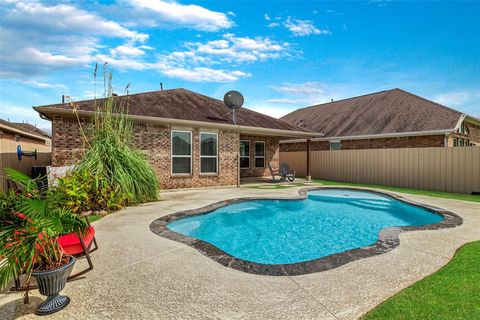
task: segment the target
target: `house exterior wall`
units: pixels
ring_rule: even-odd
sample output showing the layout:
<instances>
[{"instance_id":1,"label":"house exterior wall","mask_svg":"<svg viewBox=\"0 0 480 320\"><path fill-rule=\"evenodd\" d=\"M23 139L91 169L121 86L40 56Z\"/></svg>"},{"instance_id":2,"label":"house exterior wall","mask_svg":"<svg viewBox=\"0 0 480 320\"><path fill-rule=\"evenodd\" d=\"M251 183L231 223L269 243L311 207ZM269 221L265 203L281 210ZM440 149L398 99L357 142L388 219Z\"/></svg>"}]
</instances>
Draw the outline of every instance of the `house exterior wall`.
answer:
<instances>
[{"instance_id":1,"label":"house exterior wall","mask_svg":"<svg viewBox=\"0 0 480 320\"><path fill-rule=\"evenodd\" d=\"M445 135L435 135L433 136L416 136L408 137L386 138L369 139L347 140L341 140L341 150L368 149L401 148L437 147L443 147L445 142ZM306 143L284 143L280 145L280 152L306 151ZM329 150L330 146L329 141L311 141L310 146L312 151Z\"/></svg>"},{"instance_id":2,"label":"house exterior wall","mask_svg":"<svg viewBox=\"0 0 480 320\"><path fill-rule=\"evenodd\" d=\"M247 177L255 177L270 176L271 174L268 168L269 162L274 170L278 170L279 166L279 142L281 139L277 137L256 136L246 135L241 135L239 140L248 140L250 143L250 168L246 169L240 169L240 175L242 178ZM255 168L255 149L254 145L255 141L260 141L265 142L265 166L262 168Z\"/></svg>"},{"instance_id":3,"label":"house exterior wall","mask_svg":"<svg viewBox=\"0 0 480 320\"><path fill-rule=\"evenodd\" d=\"M155 170L163 189L188 188L226 186L236 186L238 178L239 135L237 131L174 127L150 123L135 123L133 127L133 145L146 154L148 160ZM78 122L75 118L57 116L52 119L52 143L53 147L52 156L52 166L56 167L70 165L81 159L85 151L85 143ZM192 174L179 176L171 174L171 129L192 131ZM254 141L265 141L265 164L271 163L274 168L278 169L279 155L279 138L273 137L247 136L241 136L241 139L248 139L251 143L250 154L252 169L241 170L241 177L251 177L269 175L268 167L262 168L254 168ZM199 138L200 132L218 132L218 174L200 174L200 143ZM88 123L82 119L82 127L87 131Z\"/></svg>"},{"instance_id":4,"label":"house exterior wall","mask_svg":"<svg viewBox=\"0 0 480 320\"><path fill-rule=\"evenodd\" d=\"M465 123L469 130L469 134L468 135L460 133L453 133L448 135L448 146L453 148L454 144L454 138L467 140L472 143L478 146L480 145L480 126L470 123L466 121Z\"/></svg>"}]
</instances>

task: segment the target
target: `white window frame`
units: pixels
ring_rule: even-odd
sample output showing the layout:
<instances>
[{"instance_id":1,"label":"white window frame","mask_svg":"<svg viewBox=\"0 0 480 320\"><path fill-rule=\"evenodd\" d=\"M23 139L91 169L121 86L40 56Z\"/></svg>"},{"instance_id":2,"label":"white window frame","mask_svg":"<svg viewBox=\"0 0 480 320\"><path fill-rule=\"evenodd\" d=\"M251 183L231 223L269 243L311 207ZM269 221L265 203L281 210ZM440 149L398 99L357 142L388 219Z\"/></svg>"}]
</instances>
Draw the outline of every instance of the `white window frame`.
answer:
<instances>
[{"instance_id":1,"label":"white window frame","mask_svg":"<svg viewBox=\"0 0 480 320\"><path fill-rule=\"evenodd\" d=\"M337 151L342 150L342 147L341 140L330 140L329 143L329 150L332 151ZM332 149L332 144L338 144L340 145L340 149Z\"/></svg>"},{"instance_id":2,"label":"white window frame","mask_svg":"<svg viewBox=\"0 0 480 320\"><path fill-rule=\"evenodd\" d=\"M219 147L218 133L214 132L209 132L201 131L199 134L199 171L201 175L216 175L220 172L218 172L219 164L219 152L218 145ZM202 149L201 151L202 146L201 141L202 143L202 134L206 134L215 135L216 137L216 156L206 156L202 155ZM202 158L216 158L216 171L214 172L202 172L201 163Z\"/></svg>"},{"instance_id":3,"label":"white window frame","mask_svg":"<svg viewBox=\"0 0 480 320\"><path fill-rule=\"evenodd\" d=\"M191 176L193 171L192 170L192 163L193 158L192 154L193 148L192 150L193 144L193 131L172 129L171 132L170 142L171 146L170 154L171 156L171 175L174 176ZM190 135L190 154L189 156L183 155L173 155L173 134L174 132L178 132L189 133ZM190 158L190 173L173 173L173 158Z\"/></svg>"},{"instance_id":4,"label":"white window frame","mask_svg":"<svg viewBox=\"0 0 480 320\"><path fill-rule=\"evenodd\" d=\"M251 145L250 140L240 140L240 143L243 142L247 142L249 146L249 149L248 156L242 156L239 154L239 165L241 170L246 170L251 168L251 163L250 159L251 147L250 149ZM242 167L240 166L241 162L241 158L248 158L249 160L249 166L247 167ZM240 154L240 144L239 145L239 152Z\"/></svg>"},{"instance_id":5,"label":"white window frame","mask_svg":"<svg viewBox=\"0 0 480 320\"><path fill-rule=\"evenodd\" d=\"M257 168L265 168L266 166L266 154L265 141L255 141L254 144L254 167ZM259 143L263 144L263 156L257 156L256 153L256 144ZM263 158L264 160L264 165L260 167L257 167L256 164L256 159L258 158Z\"/></svg>"}]
</instances>

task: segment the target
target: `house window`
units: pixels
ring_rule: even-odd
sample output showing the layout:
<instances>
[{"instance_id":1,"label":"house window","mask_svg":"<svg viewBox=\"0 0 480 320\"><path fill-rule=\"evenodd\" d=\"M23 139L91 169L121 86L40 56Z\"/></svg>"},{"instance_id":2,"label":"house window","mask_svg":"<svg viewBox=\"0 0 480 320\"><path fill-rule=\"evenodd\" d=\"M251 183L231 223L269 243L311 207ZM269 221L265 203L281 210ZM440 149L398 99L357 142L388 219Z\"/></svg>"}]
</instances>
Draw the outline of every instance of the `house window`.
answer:
<instances>
[{"instance_id":1,"label":"house window","mask_svg":"<svg viewBox=\"0 0 480 320\"><path fill-rule=\"evenodd\" d=\"M208 133L200 132L200 173L218 173L218 133Z\"/></svg>"},{"instance_id":2,"label":"house window","mask_svg":"<svg viewBox=\"0 0 480 320\"><path fill-rule=\"evenodd\" d=\"M249 141L241 140L240 143L240 168L242 169L246 169L250 168L250 143Z\"/></svg>"},{"instance_id":3,"label":"house window","mask_svg":"<svg viewBox=\"0 0 480 320\"><path fill-rule=\"evenodd\" d=\"M462 122L460 129L460 133L467 135L469 135L469 130L467 126L466 126L464 122Z\"/></svg>"},{"instance_id":4,"label":"house window","mask_svg":"<svg viewBox=\"0 0 480 320\"><path fill-rule=\"evenodd\" d=\"M341 143L340 141L338 142L330 142L330 150L341 150Z\"/></svg>"},{"instance_id":5,"label":"house window","mask_svg":"<svg viewBox=\"0 0 480 320\"><path fill-rule=\"evenodd\" d=\"M462 139L458 139L458 146L463 147L464 145L464 140Z\"/></svg>"},{"instance_id":6,"label":"house window","mask_svg":"<svg viewBox=\"0 0 480 320\"><path fill-rule=\"evenodd\" d=\"M265 142L261 141L256 141L255 144L255 167L258 168L264 168L265 166Z\"/></svg>"},{"instance_id":7,"label":"house window","mask_svg":"<svg viewBox=\"0 0 480 320\"><path fill-rule=\"evenodd\" d=\"M470 140L465 140L465 146L471 146Z\"/></svg>"},{"instance_id":8,"label":"house window","mask_svg":"<svg viewBox=\"0 0 480 320\"><path fill-rule=\"evenodd\" d=\"M188 131L172 131L171 136L171 143L172 165L172 174L191 174L192 170L192 163L191 159L192 149L192 132Z\"/></svg>"},{"instance_id":9,"label":"house window","mask_svg":"<svg viewBox=\"0 0 480 320\"><path fill-rule=\"evenodd\" d=\"M458 138L453 138L453 147L458 147Z\"/></svg>"}]
</instances>

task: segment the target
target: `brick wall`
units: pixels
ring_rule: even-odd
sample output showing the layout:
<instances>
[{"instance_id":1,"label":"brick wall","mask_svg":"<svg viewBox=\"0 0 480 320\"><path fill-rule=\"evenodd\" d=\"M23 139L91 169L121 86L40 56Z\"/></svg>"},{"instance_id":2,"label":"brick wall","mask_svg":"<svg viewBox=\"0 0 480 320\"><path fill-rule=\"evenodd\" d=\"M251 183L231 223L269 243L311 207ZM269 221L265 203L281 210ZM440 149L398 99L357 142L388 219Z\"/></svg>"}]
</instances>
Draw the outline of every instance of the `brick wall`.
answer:
<instances>
[{"instance_id":1,"label":"brick wall","mask_svg":"<svg viewBox=\"0 0 480 320\"><path fill-rule=\"evenodd\" d=\"M351 140L341 140L341 150L366 149L398 148L408 148L431 147L444 147L444 135L436 135L434 136L418 136L408 137L386 138ZM302 151L306 151L306 143L285 143L280 145L280 151L283 152ZM329 141L314 141L310 143L311 151L324 150L329 150Z\"/></svg>"},{"instance_id":2,"label":"brick wall","mask_svg":"<svg viewBox=\"0 0 480 320\"><path fill-rule=\"evenodd\" d=\"M181 129L192 131L192 174L187 176L171 176L171 154L170 126L148 123L134 123L133 142L134 146L145 153L156 173L163 189L222 186L237 185L239 140L237 132L225 130L214 131L218 133L218 147L219 151L218 166L218 174L200 175L199 140L200 128L193 128ZM80 132L78 123L75 118L55 117L52 120L52 143L53 147L52 154L52 166L63 166L75 163L83 156L85 149L85 143ZM88 124L83 120L83 128L88 132ZM278 150L276 157L278 162Z\"/></svg>"},{"instance_id":3,"label":"brick wall","mask_svg":"<svg viewBox=\"0 0 480 320\"><path fill-rule=\"evenodd\" d=\"M281 139L277 137L268 137L244 135L240 135L240 140L246 140L250 141L250 169L240 169L240 177L253 177L270 176L271 174L268 168L269 162L274 170L276 170L279 168L279 142ZM255 141L261 141L265 142L265 168L255 168L255 144L254 146Z\"/></svg>"},{"instance_id":4,"label":"brick wall","mask_svg":"<svg viewBox=\"0 0 480 320\"><path fill-rule=\"evenodd\" d=\"M192 174L185 176L175 176L171 174L171 151L170 127L151 124L146 124L144 129L135 128L135 141L134 145L145 152L157 175L160 181L161 187L165 189L188 188L222 186L232 186L237 185L238 165L237 157L239 145L237 132L224 130L217 131L218 135L218 174L200 174L200 143L199 139L200 129L196 128L191 129L192 133Z\"/></svg>"},{"instance_id":5,"label":"brick wall","mask_svg":"<svg viewBox=\"0 0 480 320\"><path fill-rule=\"evenodd\" d=\"M85 143L78 123L76 118L68 117L55 116L52 120L52 166L54 167L70 165L75 163L83 156ZM85 120L82 120L82 125L85 130L88 125Z\"/></svg>"}]
</instances>

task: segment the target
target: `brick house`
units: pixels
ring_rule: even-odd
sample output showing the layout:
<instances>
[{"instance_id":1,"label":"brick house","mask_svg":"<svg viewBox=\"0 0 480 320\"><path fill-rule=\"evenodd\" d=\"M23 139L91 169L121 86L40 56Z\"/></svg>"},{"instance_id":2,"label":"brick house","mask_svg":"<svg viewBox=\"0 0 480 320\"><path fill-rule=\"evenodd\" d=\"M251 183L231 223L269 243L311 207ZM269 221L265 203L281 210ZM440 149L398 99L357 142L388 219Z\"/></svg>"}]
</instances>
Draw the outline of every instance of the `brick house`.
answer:
<instances>
[{"instance_id":1,"label":"brick house","mask_svg":"<svg viewBox=\"0 0 480 320\"><path fill-rule=\"evenodd\" d=\"M445 146L458 147L475 145L480 146L480 120L434 102L399 89L394 89L299 109L281 118L281 119L299 127L323 133L323 137L310 139L310 150L366 149L393 148L443 147ZM282 141L280 149L283 152L307 150L306 138L295 140Z\"/></svg>"},{"instance_id":2,"label":"brick house","mask_svg":"<svg viewBox=\"0 0 480 320\"><path fill-rule=\"evenodd\" d=\"M232 122L231 110L226 107L222 101L183 89L174 89L119 96L114 98L117 103L128 106L129 114L134 122L133 128L134 134L133 143L135 147L143 151L154 168L163 189L224 186L237 186L243 177L259 177L271 175L268 169L269 162L274 168L279 168L279 143L280 139L301 138L313 138L321 135L314 132L242 107L237 111L236 124ZM59 167L71 165L81 158L85 150L84 140L81 135L78 121L68 103L34 107L41 117L52 121L52 167ZM86 127L95 109L94 100L75 102L81 121ZM101 104L101 98L96 102Z\"/></svg>"}]
</instances>

